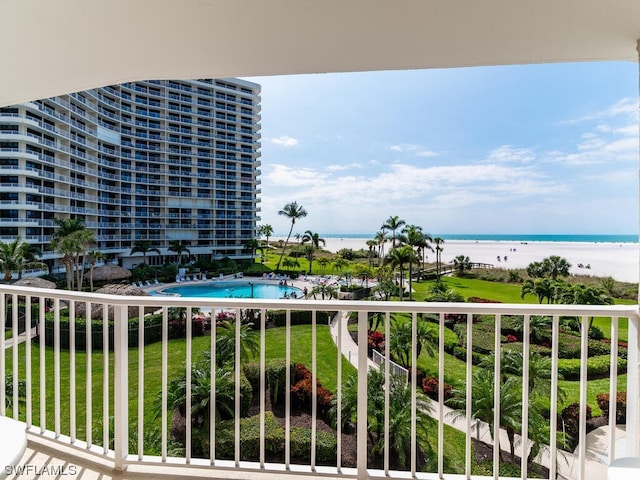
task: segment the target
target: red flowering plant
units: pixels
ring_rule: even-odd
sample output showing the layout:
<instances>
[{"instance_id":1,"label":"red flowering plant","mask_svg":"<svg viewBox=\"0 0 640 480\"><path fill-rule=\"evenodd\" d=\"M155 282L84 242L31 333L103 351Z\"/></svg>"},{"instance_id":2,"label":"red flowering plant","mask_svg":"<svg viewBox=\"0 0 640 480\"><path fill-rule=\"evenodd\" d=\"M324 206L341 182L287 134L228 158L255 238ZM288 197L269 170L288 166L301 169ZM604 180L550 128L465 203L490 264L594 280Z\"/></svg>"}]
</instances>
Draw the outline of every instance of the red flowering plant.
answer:
<instances>
[{"instance_id":1,"label":"red flowering plant","mask_svg":"<svg viewBox=\"0 0 640 480\"><path fill-rule=\"evenodd\" d=\"M385 348L385 337L383 333L377 331L373 331L369 330L368 333L368 345L369 349L373 350L377 350L378 352L383 353Z\"/></svg>"}]
</instances>

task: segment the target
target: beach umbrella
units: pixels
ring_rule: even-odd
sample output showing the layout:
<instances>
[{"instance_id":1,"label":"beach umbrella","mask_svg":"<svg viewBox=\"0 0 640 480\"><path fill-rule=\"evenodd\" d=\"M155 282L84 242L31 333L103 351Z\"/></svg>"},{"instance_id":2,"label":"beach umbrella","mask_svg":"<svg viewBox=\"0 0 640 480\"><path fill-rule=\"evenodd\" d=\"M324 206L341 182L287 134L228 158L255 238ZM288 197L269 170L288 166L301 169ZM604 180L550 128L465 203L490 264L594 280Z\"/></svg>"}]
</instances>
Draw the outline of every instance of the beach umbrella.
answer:
<instances>
[{"instance_id":1,"label":"beach umbrella","mask_svg":"<svg viewBox=\"0 0 640 480\"><path fill-rule=\"evenodd\" d=\"M152 296L140 288L131 285L120 284L107 284L93 293L128 296ZM91 315L93 319L101 319L103 314L103 308L101 303L91 303ZM76 315L84 317L86 314L86 302L76 302ZM138 306L128 306L128 314L129 318L137 317L139 312ZM108 311L108 320L114 320L114 307L109 304ZM144 310L145 314L155 312L159 307L147 306Z\"/></svg>"},{"instance_id":2,"label":"beach umbrella","mask_svg":"<svg viewBox=\"0 0 640 480\"><path fill-rule=\"evenodd\" d=\"M106 264L103 266L98 267L93 270L93 280L98 282L107 281L123 280L131 277L132 273L128 269L112 264Z\"/></svg>"},{"instance_id":3,"label":"beach umbrella","mask_svg":"<svg viewBox=\"0 0 640 480\"><path fill-rule=\"evenodd\" d=\"M38 277L29 277L27 278L23 278L13 283L12 285L17 286L22 286L34 288L54 289L58 287L54 282Z\"/></svg>"}]
</instances>

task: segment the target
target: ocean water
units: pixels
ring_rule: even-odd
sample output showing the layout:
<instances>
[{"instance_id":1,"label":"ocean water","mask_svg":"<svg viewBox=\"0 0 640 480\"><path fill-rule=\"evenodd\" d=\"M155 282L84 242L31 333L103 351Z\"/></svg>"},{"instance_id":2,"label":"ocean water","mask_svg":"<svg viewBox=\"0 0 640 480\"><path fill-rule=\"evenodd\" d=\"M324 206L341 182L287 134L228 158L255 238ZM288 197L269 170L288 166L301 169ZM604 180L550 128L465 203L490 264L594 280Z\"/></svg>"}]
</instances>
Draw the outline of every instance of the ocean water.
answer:
<instances>
[{"instance_id":1,"label":"ocean water","mask_svg":"<svg viewBox=\"0 0 640 480\"><path fill-rule=\"evenodd\" d=\"M638 243L638 235L630 234L608 234L610 235L594 234L442 234L433 236L438 236L446 240L487 241L505 241L528 242L569 242L592 243ZM370 239L374 238L375 234L341 234L321 234L321 238Z\"/></svg>"}]
</instances>

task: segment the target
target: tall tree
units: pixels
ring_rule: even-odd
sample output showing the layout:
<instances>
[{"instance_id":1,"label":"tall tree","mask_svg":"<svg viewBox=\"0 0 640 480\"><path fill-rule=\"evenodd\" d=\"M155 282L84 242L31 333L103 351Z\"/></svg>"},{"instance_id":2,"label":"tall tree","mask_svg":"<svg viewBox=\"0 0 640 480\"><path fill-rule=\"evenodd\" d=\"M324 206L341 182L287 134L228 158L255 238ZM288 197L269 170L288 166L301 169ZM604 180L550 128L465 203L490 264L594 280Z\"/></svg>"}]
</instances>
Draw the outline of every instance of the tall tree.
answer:
<instances>
[{"instance_id":1,"label":"tall tree","mask_svg":"<svg viewBox=\"0 0 640 480\"><path fill-rule=\"evenodd\" d=\"M374 239L370 239L366 241L366 244L368 248L368 260L370 265L373 266L373 262L374 254L378 245L378 242Z\"/></svg>"},{"instance_id":2,"label":"tall tree","mask_svg":"<svg viewBox=\"0 0 640 480\"><path fill-rule=\"evenodd\" d=\"M509 377L500 385L500 411L499 426L506 429L510 446L511 458L515 458L515 434L521 427L522 405L522 386L519 379L515 377ZM495 438L494 409L494 374L490 368L484 368L476 371L473 376L472 385L472 396L471 411L473 418L484 422L489 425L491 435ZM455 417L460 417L466 415L466 393L464 389L460 390L453 389L453 396L449 401L451 406L455 409L451 414Z\"/></svg>"},{"instance_id":3,"label":"tall tree","mask_svg":"<svg viewBox=\"0 0 640 480\"><path fill-rule=\"evenodd\" d=\"M554 297L554 286L551 280L547 278L537 278L533 279L529 278L524 281L521 289L520 296L524 299L525 295L530 294L536 295L540 304L542 304L545 299L547 299L547 303L551 303Z\"/></svg>"},{"instance_id":4,"label":"tall tree","mask_svg":"<svg viewBox=\"0 0 640 480\"><path fill-rule=\"evenodd\" d=\"M407 225L402 231L405 235L406 243L416 249L419 256L424 265L425 259L425 254L426 250L434 250L431 246L432 238L429 234L424 233L422 227L414 225Z\"/></svg>"},{"instance_id":5,"label":"tall tree","mask_svg":"<svg viewBox=\"0 0 640 480\"><path fill-rule=\"evenodd\" d=\"M377 242L378 248L378 262L379 266L381 264L384 257L384 245L386 241L386 233L384 230L380 230L382 231L377 232L373 240Z\"/></svg>"},{"instance_id":6,"label":"tall tree","mask_svg":"<svg viewBox=\"0 0 640 480\"><path fill-rule=\"evenodd\" d=\"M436 279L439 283L440 279L440 269L442 261L442 252L444 248L443 246L445 242L441 237L437 237L432 241L435 245L436 259Z\"/></svg>"},{"instance_id":7,"label":"tall tree","mask_svg":"<svg viewBox=\"0 0 640 480\"><path fill-rule=\"evenodd\" d=\"M552 280L556 280L558 276L569 276L570 272L569 272L571 265L567 260L559 256L551 256L542 260L542 264L544 271L550 276Z\"/></svg>"},{"instance_id":8,"label":"tall tree","mask_svg":"<svg viewBox=\"0 0 640 480\"><path fill-rule=\"evenodd\" d=\"M384 230L390 230L392 233L392 248L396 248L396 241L398 238L397 231L406 224L405 220L400 219L398 215L394 215L389 217L381 227Z\"/></svg>"},{"instance_id":9,"label":"tall tree","mask_svg":"<svg viewBox=\"0 0 640 480\"><path fill-rule=\"evenodd\" d=\"M391 249L387 257L387 261L394 267L398 267L400 276L399 287L399 293L400 299L402 302L404 290L404 266L414 264L417 257L415 253L411 247L407 245L400 247Z\"/></svg>"},{"instance_id":10,"label":"tall tree","mask_svg":"<svg viewBox=\"0 0 640 480\"><path fill-rule=\"evenodd\" d=\"M248 240L247 241L244 246L246 249L250 250L252 257L255 257L257 250L262 247L261 246L258 240L253 238Z\"/></svg>"},{"instance_id":11,"label":"tall tree","mask_svg":"<svg viewBox=\"0 0 640 480\"><path fill-rule=\"evenodd\" d=\"M89 258L90 266L89 280L90 282L90 290L92 293L94 289L93 280L93 273L95 265L99 261L103 261L107 258L105 254L97 250L92 250L87 253Z\"/></svg>"},{"instance_id":12,"label":"tall tree","mask_svg":"<svg viewBox=\"0 0 640 480\"><path fill-rule=\"evenodd\" d=\"M39 262L29 254L30 245L26 242L22 241L19 235L13 242L7 243L0 241L0 269L4 272L4 281L10 281L12 278L12 272L16 271L20 274L26 268L36 268L44 266L43 262Z\"/></svg>"},{"instance_id":13,"label":"tall tree","mask_svg":"<svg viewBox=\"0 0 640 480\"><path fill-rule=\"evenodd\" d=\"M178 255L179 259L179 264L182 265L183 263L183 254L186 253L190 254L190 251L188 247L189 242L182 240L170 240L168 246L168 250L174 252Z\"/></svg>"},{"instance_id":14,"label":"tall tree","mask_svg":"<svg viewBox=\"0 0 640 480\"><path fill-rule=\"evenodd\" d=\"M315 251L320 248L320 244L325 245L326 243L325 239L321 238L318 233L315 233L308 229L304 234L302 238L302 244L310 243L309 248L305 249L305 253L309 261L309 274L312 274L312 264Z\"/></svg>"},{"instance_id":15,"label":"tall tree","mask_svg":"<svg viewBox=\"0 0 640 480\"><path fill-rule=\"evenodd\" d=\"M466 271L471 269L471 263L469 257L464 255L460 255L454 258L454 267L459 277L464 275Z\"/></svg>"},{"instance_id":16,"label":"tall tree","mask_svg":"<svg viewBox=\"0 0 640 480\"><path fill-rule=\"evenodd\" d=\"M161 252L157 247L153 247L151 240L139 240L135 241L131 250L130 254L138 253L142 253L143 257L143 263L146 264L146 254L153 252L160 254Z\"/></svg>"},{"instance_id":17,"label":"tall tree","mask_svg":"<svg viewBox=\"0 0 640 480\"><path fill-rule=\"evenodd\" d=\"M269 224L264 224L266 225L261 225L258 229L258 235L266 237L266 245L268 248L269 244L269 238L273 235L274 231L272 226Z\"/></svg>"},{"instance_id":18,"label":"tall tree","mask_svg":"<svg viewBox=\"0 0 640 480\"><path fill-rule=\"evenodd\" d=\"M287 238L285 242L281 253L280 258L276 266L276 270L278 270L282 261L285 251L293 230L295 224L298 219L303 218L307 216L307 211L300 205L295 201L289 203L285 205L283 209L278 212L279 215L283 215L290 219L291 225Z\"/></svg>"},{"instance_id":19,"label":"tall tree","mask_svg":"<svg viewBox=\"0 0 640 480\"><path fill-rule=\"evenodd\" d=\"M58 225L58 229L53 233L50 246L53 250L63 255L62 261L65 266L67 278L67 289L72 290L76 287L81 290L84 277L84 261L86 253L91 245L95 243L95 237L93 232L87 229L82 219L78 218L69 218L61 219L55 218L54 222Z\"/></svg>"}]
</instances>

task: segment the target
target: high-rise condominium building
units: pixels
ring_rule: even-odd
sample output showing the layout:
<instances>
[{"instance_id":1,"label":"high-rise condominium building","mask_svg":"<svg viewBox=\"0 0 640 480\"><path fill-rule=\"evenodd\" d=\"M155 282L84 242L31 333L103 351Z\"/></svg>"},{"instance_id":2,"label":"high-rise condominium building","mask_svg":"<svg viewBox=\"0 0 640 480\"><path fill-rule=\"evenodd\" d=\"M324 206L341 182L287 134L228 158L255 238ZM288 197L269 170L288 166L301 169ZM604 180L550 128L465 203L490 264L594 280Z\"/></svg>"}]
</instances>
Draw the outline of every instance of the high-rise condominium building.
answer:
<instances>
[{"instance_id":1,"label":"high-rise condominium building","mask_svg":"<svg viewBox=\"0 0 640 480\"><path fill-rule=\"evenodd\" d=\"M19 236L42 251L44 260L59 264L59 256L48 247L55 228L54 218L82 218L86 226L94 231L98 250L128 267L141 262L142 257L129 255L136 241L149 240L162 254L147 254L147 264L160 264L164 255L174 255L168 248L171 241L184 241L192 256L247 258L252 253L245 246L248 240L255 238L259 209L260 85L237 79L182 81L146 81L110 86L17 105L0 109L0 239L6 243Z\"/></svg>"}]
</instances>

